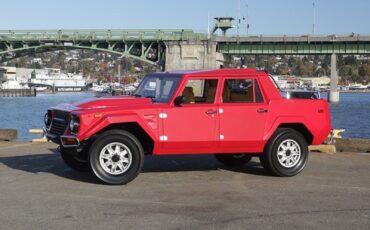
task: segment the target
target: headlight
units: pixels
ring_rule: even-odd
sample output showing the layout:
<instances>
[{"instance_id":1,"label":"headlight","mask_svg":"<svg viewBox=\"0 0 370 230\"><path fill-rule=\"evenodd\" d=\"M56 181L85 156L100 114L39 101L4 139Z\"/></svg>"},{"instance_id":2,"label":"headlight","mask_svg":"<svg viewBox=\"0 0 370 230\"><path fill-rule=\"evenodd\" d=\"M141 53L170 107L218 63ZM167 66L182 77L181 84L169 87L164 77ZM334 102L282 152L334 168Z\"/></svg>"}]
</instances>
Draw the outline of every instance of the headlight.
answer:
<instances>
[{"instance_id":1,"label":"headlight","mask_svg":"<svg viewBox=\"0 0 370 230\"><path fill-rule=\"evenodd\" d=\"M75 116L74 115L70 121L69 126L69 130L70 128L71 133L76 134L78 133L79 129L79 118Z\"/></svg>"},{"instance_id":2,"label":"headlight","mask_svg":"<svg viewBox=\"0 0 370 230\"><path fill-rule=\"evenodd\" d=\"M51 123L51 117L49 112L47 112L44 117L44 123L47 128Z\"/></svg>"}]
</instances>

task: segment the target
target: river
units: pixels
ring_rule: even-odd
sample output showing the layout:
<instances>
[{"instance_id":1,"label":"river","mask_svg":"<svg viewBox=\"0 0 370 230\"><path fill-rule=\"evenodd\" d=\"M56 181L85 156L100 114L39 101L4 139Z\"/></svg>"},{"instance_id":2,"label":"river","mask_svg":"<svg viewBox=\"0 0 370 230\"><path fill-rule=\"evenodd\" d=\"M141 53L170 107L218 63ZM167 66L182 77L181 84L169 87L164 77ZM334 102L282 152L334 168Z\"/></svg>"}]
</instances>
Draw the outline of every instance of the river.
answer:
<instances>
[{"instance_id":1,"label":"river","mask_svg":"<svg viewBox=\"0 0 370 230\"><path fill-rule=\"evenodd\" d=\"M28 133L28 129L35 128L39 129L43 127L43 118L47 108L62 103L73 102L94 97L95 94L83 92L74 92L70 93L46 94L40 94L35 97L0 97L0 129L10 128L18 130L18 140L30 140L33 138L38 138L38 135ZM370 93L340 93L340 103L336 105L330 105L331 112L332 126L334 128L343 128L347 130L343 133L343 137L361 138L370 138ZM326 98L325 93L322 97Z\"/></svg>"}]
</instances>

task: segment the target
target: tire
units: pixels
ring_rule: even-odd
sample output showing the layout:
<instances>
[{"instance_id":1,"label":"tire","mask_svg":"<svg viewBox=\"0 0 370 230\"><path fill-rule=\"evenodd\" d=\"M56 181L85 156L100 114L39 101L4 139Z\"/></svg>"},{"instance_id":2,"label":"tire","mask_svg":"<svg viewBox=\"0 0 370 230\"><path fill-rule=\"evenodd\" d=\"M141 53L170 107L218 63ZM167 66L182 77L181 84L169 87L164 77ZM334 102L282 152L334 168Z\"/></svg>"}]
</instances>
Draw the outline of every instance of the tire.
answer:
<instances>
[{"instance_id":1,"label":"tire","mask_svg":"<svg viewBox=\"0 0 370 230\"><path fill-rule=\"evenodd\" d=\"M83 152L79 153L78 154L75 148L65 148L61 146L60 147L60 151L61 157L65 163L67 165L71 168L76 171L82 172L86 172L90 171L90 168L88 164L87 158L85 157L84 156ZM82 150L85 151L87 150Z\"/></svg>"},{"instance_id":2,"label":"tire","mask_svg":"<svg viewBox=\"0 0 370 230\"><path fill-rule=\"evenodd\" d=\"M252 156L247 154L214 154L215 158L224 165L233 167L245 165L247 163L251 160Z\"/></svg>"},{"instance_id":3,"label":"tire","mask_svg":"<svg viewBox=\"0 0 370 230\"><path fill-rule=\"evenodd\" d=\"M306 139L300 133L295 130L287 128L279 128L276 132L268 142L266 146L264 151L260 157L260 161L265 170L274 175L282 177L288 177L296 175L301 172L304 168L308 160L308 148Z\"/></svg>"},{"instance_id":4,"label":"tire","mask_svg":"<svg viewBox=\"0 0 370 230\"><path fill-rule=\"evenodd\" d=\"M89 152L89 165L96 177L105 183L113 185L120 185L125 184L133 180L142 170L144 159L144 152L140 143L136 137L127 131L119 130L110 130L105 132L101 135L93 142Z\"/></svg>"}]
</instances>

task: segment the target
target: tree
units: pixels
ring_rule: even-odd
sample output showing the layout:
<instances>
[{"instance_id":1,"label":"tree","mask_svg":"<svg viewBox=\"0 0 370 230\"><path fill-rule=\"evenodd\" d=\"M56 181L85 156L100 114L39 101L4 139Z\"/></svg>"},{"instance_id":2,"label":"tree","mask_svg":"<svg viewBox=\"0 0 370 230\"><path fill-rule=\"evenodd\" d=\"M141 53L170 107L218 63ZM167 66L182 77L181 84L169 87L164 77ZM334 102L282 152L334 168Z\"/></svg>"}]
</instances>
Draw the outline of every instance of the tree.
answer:
<instances>
[{"instance_id":1,"label":"tree","mask_svg":"<svg viewBox=\"0 0 370 230\"><path fill-rule=\"evenodd\" d=\"M295 68L293 71L293 74L298 76L302 76L304 71L304 67L303 63L301 59L298 59L296 63Z\"/></svg>"},{"instance_id":2,"label":"tree","mask_svg":"<svg viewBox=\"0 0 370 230\"><path fill-rule=\"evenodd\" d=\"M368 69L366 64L361 65L358 69L358 72L361 77L364 78L366 75L367 77L369 73L368 72L367 73Z\"/></svg>"}]
</instances>

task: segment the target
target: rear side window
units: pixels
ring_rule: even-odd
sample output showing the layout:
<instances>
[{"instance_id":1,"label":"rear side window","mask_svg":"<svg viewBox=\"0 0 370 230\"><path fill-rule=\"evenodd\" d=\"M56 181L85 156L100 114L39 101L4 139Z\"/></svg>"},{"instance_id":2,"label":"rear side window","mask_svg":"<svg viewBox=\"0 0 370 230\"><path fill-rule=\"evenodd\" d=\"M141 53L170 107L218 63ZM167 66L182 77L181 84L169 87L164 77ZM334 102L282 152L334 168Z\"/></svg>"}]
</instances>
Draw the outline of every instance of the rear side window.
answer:
<instances>
[{"instance_id":1,"label":"rear side window","mask_svg":"<svg viewBox=\"0 0 370 230\"><path fill-rule=\"evenodd\" d=\"M263 98L258 84L256 80L250 79L243 79L237 78L239 79L226 79L225 82L222 95L222 102L225 103L261 103L263 102Z\"/></svg>"}]
</instances>

